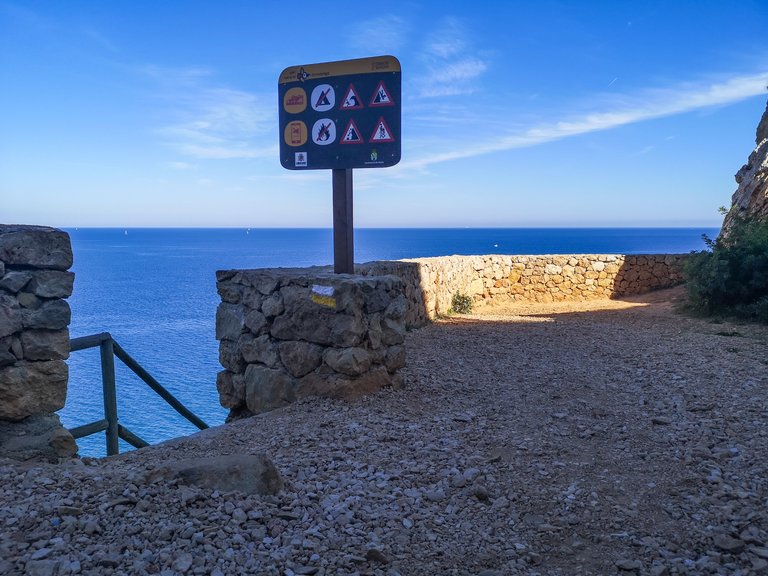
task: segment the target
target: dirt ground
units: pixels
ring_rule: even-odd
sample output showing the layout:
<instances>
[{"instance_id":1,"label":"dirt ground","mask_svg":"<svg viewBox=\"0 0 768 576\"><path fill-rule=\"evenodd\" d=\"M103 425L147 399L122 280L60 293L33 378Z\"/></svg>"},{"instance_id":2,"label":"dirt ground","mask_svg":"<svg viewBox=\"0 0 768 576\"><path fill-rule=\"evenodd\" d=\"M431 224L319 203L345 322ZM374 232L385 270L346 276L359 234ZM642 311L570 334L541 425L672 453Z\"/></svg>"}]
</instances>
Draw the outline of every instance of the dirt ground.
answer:
<instances>
[{"instance_id":1,"label":"dirt ground","mask_svg":"<svg viewBox=\"0 0 768 576\"><path fill-rule=\"evenodd\" d=\"M512 305L444 319L408 334L407 388L384 391L353 403L316 399L117 458L83 464L24 468L0 462L0 522L6 532L0 550L8 574L55 566L56 574L374 574L378 575L649 574L768 574L768 327L696 319L674 311L680 292L673 289L631 299L578 304ZM142 476L169 458L266 451L282 474L286 489L276 497L247 497L171 485L143 485ZM64 515L54 531L50 517L62 508L80 511L71 521Z\"/></svg>"}]
</instances>

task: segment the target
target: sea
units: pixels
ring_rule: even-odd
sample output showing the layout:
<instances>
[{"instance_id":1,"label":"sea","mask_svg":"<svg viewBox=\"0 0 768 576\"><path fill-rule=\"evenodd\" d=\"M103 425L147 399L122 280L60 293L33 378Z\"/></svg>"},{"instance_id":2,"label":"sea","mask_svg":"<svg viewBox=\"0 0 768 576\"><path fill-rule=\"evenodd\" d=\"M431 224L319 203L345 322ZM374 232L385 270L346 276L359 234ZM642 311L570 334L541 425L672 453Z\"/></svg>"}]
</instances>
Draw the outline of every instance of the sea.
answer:
<instances>
[{"instance_id":1,"label":"sea","mask_svg":"<svg viewBox=\"0 0 768 576\"><path fill-rule=\"evenodd\" d=\"M71 338L107 332L138 362L189 409L211 426L223 423L228 412L219 405L215 382L220 367L215 332L215 314L219 299L215 284L215 271L225 269L327 265L333 263L333 233L331 229L289 229L69 228L74 254L75 287L69 301L72 311ZM354 233L355 262L452 255L606 253L610 254L681 253L706 249L702 234L715 238L718 228L538 228L360 229ZM179 415L116 358L118 416L122 425L152 444L196 432L196 428ZM69 358L70 376L65 407L59 413L65 427L70 428L104 418L99 348L73 352ZM81 455L100 457L106 454L104 433L77 440ZM120 452L133 449L121 441Z\"/></svg>"}]
</instances>

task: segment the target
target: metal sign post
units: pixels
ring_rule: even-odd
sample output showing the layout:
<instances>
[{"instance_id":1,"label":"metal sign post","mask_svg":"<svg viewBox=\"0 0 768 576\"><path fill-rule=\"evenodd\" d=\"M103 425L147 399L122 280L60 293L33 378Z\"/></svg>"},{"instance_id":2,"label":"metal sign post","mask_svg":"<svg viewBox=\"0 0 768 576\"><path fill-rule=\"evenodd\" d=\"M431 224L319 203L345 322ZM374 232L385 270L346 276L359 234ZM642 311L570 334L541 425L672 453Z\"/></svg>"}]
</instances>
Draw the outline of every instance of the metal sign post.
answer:
<instances>
[{"instance_id":1,"label":"metal sign post","mask_svg":"<svg viewBox=\"0 0 768 576\"><path fill-rule=\"evenodd\" d=\"M353 221L353 170L349 169L332 169L333 197L333 219L334 241L334 272L338 274L344 273L349 274L354 274L354 244Z\"/></svg>"},{"instance_id":2,"label":"metal sign post","mask_svg":"<svg viewBox=\"0 0 768 576\"><path fill-rule=\"evenodd\" d=\"M352 168L376 168L392 166L399 162L401 153L401 71L399 61L390 55L370 58L288 67L280 74L278 86L279 106L280 158L283 168L294 170L331 169L333 185L334 266L335 273L354 273Z\"/></svg>"}]
</instances>

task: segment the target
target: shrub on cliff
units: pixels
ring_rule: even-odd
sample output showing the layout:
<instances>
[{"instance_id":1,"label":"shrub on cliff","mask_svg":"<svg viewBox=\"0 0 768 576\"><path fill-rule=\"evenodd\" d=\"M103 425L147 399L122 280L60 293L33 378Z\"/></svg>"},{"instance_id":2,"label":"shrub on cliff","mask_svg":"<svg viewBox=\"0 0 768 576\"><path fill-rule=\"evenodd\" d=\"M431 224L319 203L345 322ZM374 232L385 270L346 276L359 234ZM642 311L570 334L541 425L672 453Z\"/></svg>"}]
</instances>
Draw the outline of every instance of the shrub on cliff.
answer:
<instances>
[{"instance_id":1,"label":"shrub on cliff","mask_svg":"<svg viewBox=\"0 0 768 576\"><path fill-rule=\"evenodd\" d=\"M768 323L768 222L764 222L736 219L726 235L722 235L715 240L704 237L708 250L693 252L684 267L690 304L692 308L708 315L731 315Z\"/></svg>"},{"instance_id":2,"label":"shrub on cliff","mask_svg":"<svg viewBox=\"0 0 768 576\"><path fill-rule=\"evenodd\" d=\"M450 313L463 314L468 314L472 312L473 306L472 298L464 293L458 292L453 295Z\"/></svg>"}]
</instances>

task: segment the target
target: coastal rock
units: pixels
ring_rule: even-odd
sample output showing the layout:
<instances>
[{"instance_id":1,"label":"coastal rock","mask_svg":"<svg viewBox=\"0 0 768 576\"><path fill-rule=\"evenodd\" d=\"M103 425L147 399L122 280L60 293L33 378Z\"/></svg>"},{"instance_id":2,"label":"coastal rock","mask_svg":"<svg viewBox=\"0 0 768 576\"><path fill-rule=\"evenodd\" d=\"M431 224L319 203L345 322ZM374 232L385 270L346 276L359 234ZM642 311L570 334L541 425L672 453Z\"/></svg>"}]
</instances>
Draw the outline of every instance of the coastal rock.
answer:
<instances>
[{"instance_id":1,"label":"coastal rock","mask_svg":"<svg viewBox=\"0 0 768 576\"><path fill-rule=\"evenodd\" d=\"M61 424L57 414L37 414L28 417L18 422L7 422L0 419L0 456L22 461L27 461L31 460L57 463L60 458L71 458L77 454L77 446L73 437Z\"/></svg>"},{"instance_id":2,"label":"coastal rock","mask_svg":"<svg viewBox=\"0 0 768 576\"><path fill-rule=\"evenodd\" d=\"M291 375L297 378L304 376L314 370L321 364L323 356L323 349L321 346L307 342L295 341L287 341L279 343L279 351L280 359L282 363Z\"/></svg>"},{"instance_id":3,"label":"coastal rock","mask_svg":"<svg viewBox=\"0 0 768 576\"><path fill-rule=\"evenodd\" d=\"M0 419L18 421L34 414L51 413L63 408L65 402L68 371L67 364L62 360L54 360L39 362L30 362L25 360L0 369L0 396L3 400L0 404Z\"/></svg>"},{"instance_id":4,"label":"coastal rock","mask_svg":"<svg viewBox=\"0 0 768 576\"><path fill-rule=\"evenodd\" d=\"M13 349L13 339L10 335L0 339L0 368L7 365L12 364L21 359L21 357L17 357ZM23 357L23 352L21 356Z\"/></svg>"},{"instance_id":5,"label":"coastal rock","mask_svg":"<svg viewBox=\"0 0 768 576\"><path fill-rule=\"evenodd\" d=\"M725 237L737 218L761 221L768 220L768 104L756 131L756 147L750 155L746 164L739 170L735 176L738 187L732 198L732 206L724 220L722 233Z\"/></svg>"},{"instance_id":6,"label":"coastal rock","mask_svg":"<svg viewBox=\"0 0 768 576\"><path fill-rule=\"evenodd\" d=\"M13 294L19 292L32 278L32 273L27 271L8 271L0 280L0 289L2 289Z\"/></svg>"},{"instance_id":7,"label":"coastal rock","mask_svg":"<svg viewBox=\"0 0 768 576\"><path fill-rule=\"evenodd\" d=\"M35 272L28 287L29 291L42 298L67 298L72 294L75 276L73 272L54 270L43 270Z\"/></svg>"},{"instance_id":8,"label":"coastal rock","mask_svg":"<svg viewBox=\"0 0 768 576\"><path fill-rule=\"evenodd\" d=\"M324 362L335 371L344 374L351 376L358 376L368 371L371 365L371 358L369 353L364 349L355 347L349 348L330 348L326 349L323 355Z\"/></svg>"},{"instance_id":9,"label":"coastal rock","mask_svg":"<svg viewBox=\"0 0 768 576\"><path fill-rule=\"evenodd\" d=\"M274 293L262 302L261 309L262 313L268 318L273 318L284 312L284 307L282 299L279 293Z\"/></svg>"},{"instance_id":10,"label":"coastal rock","mask_svg":"<svg viewBox=\"0 0 768 576\"><path fill-rule=\"evenodd\" d=\"M266 334L260 336L255 338L250 334L246 333L241 336L238 342L238 346L246 363L260 363L272 368L278 367L280 360L280 355L278 349L278 344Z\"/></svg>"},{"instance_id":11,"label":"coastal rock","mask_svg":"<svg viewBox=\"0 0 768 576\"><path fill-rule=\"evenodd\" d=\"M68 303L65 300L57 299L45 301L37 309L28 309L26 308L22 310L22 323L25 329L61 330L65 328L69 325L71 318L71 311Z\"/></svg>"},{"instance_id":12,"label":"coastal rock","mask_svg":"<svg viewBox=\"0 0 768 576\"><path fill-rule=\"evenodd\" d=\"M406 366L406 350L405 346L391 346L388 350L386 355L385 362L384 362L387 369L391 374L402 368Z\"/></svg>"},{"instance_id":13,"label":"coastal rock","mask_svg":"<svg viewBox=\"0 0 768 576\"><path fill-rule=\"evenodd\" d=\"M16 333L22 329L22 314L21 309L16 299L6 295L0 294L0 338Z\"/></svg>"},{"instance_id":14,"label":"coastal rock","mask_svg":"<svg viewBox=\"0 0 768 576\"><path fill-rule=\"evenodd\" d=\"M226 339L236 341L244 330L245 324L245 313L242 307L227 302L223 302L217 307L216 318L216 339L221 340Z\"/></svg>"},{"instance_id":15,"label":"coastal rock","mask_svg":"<svg viewBox=\"0 0 768 576\"><path fill-rule=\"evenodd\" d=\"M45 269L66 270L72 266L73 257L69 235L63 231L47 227L19 225L0 225L0 260L4 262L6 266L27 266Z\"/></svg>"},{"instance_id":16,"label":"coastal rock","mask_svg":"<svg viewBox=\"0 0 768 576\"><path fill-rule=\"evenodd\" d=\"M65 360L69 357L70 347L70 342L69 331L66 329L56 331L40 330L26 330L21 333L21 341L24 359L32 361L49 360Z\"/></svg>"},{"instance_id":17,"label":"coastal rock","mask_svg":"<svg viewBox=\"0 0 768 576\"><path fill-rule=\"evenodd\" d=\"M273 495L278 494L283 488L283 481L271 460L264 454L251 455L237 454L236 455L216 456L204 458L186 459L166 464L151 471L146 478L148 483L163 481L167 482L176 480L180 483L223 492L237 491L244 494Z\"/></svg>"},{"instance_id":18,"label":"coastal rock","mask_svg":"<svg viewBox=\"0 0 768 576\"><path fill-rule=\"evenodd\" d=\"M296 400L296 394L294 388L295 383L292 377L282 370L269 368L258 364L250 364L245 371L245 402L249 411L257 413L287 405Z\"/></svg>"}]
</instances>

